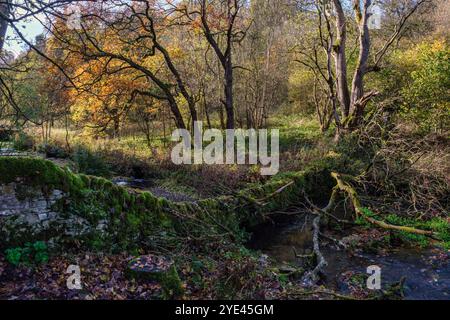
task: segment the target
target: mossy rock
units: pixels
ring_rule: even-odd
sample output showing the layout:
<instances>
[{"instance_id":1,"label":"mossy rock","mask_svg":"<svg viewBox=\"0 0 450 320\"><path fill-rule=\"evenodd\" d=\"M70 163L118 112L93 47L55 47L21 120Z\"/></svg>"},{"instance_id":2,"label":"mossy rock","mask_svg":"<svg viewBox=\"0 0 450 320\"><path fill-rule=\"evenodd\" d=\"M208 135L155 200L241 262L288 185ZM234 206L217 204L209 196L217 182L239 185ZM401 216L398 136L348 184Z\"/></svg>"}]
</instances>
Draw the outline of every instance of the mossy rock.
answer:
<instances>
[{"instance_id":1,"label":"mossy rock","mask_svg":"<svg viewBox=\"0 0 450 320\"><path fill-rule=\"evenodd\" d=\"M154 255L148 255L144 256L141 256L134 259L129 263L127 273L130 278L143 281L157 281L162 287L165 298L180 297L184 292L183 285L181 280L179 277L174 261L168 258Z\"/></svg>"},{"instance_id":2,"label":"mossy rock","mask_svg":"<svg viewBox=\"0 0 450 320\"><path fill-rule=\"evenodd\" d=\"M64 197L53 206L52 210L58 213L62 219L56 221L56 226L51 228L58 231L49 233L47 229L40 230L52 236L56 234L59 239L76 237L88 246L110 248L114 250L126 250L145 247L149 245L144 239L163 236L163 241L172 247L173 235L180 237L201 237L205 234L215 233L222 235L226 232L235 241L245 241L247 236L245 232L245 227L253 227L265 221L266 214L283 210L301 202L305 193L315 202L320 203L323 198L328 199L334 184L329 172L330 164L326 162L301 172L279 174L264 184L255 184L230 196L201 200L195 203L176 203L162 198L158 198L147 192L136 194L105 179L91 176L75 174L66 168L61 168L49 161L37 158L10 158L0 157L0 185L15 183L18 187L21 198L34 197L27 191L34 190L50 197L54 190L62 191ZM31 226L23 225L23 232L18 232L19 228L4 231L0 223L0 233L14 236L15 240L19 241L23 234L32 234L31 238L27 236L26 241L34 240ZM86 220L87 227L82 234L67 234L67 225L80 219ZM96 233L100 224L104 235L99 239L90 237L84 242L85 237ZM3 241L0 245L10 245Z\"/></svg>"}]
</instances>

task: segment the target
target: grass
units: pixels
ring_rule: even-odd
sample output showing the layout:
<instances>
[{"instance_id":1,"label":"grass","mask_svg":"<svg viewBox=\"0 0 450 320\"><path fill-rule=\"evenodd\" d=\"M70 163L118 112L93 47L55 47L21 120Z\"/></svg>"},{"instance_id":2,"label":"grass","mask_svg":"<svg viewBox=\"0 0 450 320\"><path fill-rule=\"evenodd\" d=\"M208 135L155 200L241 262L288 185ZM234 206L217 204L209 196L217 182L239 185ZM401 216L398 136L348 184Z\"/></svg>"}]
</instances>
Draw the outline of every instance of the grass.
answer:
<instances>
[{"instance_id":1,"label":"grass","mask_svg":"<svg viewBox=\"0 0 450 320\"><path fill-rule=\"evenodd\" d=\"M164 142L163 132L156 133L150 148L143 134L138 133L126 135L119 139L97 136L79 131L69 131L71 158L75 164L75 170L85 174L109 177L116 175L153 179L160 186L173 191L185 193L195 197L216 196L222 194L228 194L234 190L243 188L249 183L259 183L265 181L264 177L260 176L258 166L174 166L170 158L172 142ZM272 117L269 125L270 129L280 129L280 171L285 172L303 170L310 163L323 158L328 154L331 146L329 135L323 136L318 123L314 117L298 115L294 116L281 116ZM50 144L67 150L66 129L53 129ZM39 130L28 130L38 145L42 143Z\"/></svg>"},{"instance_id":2,"label":"grass","mask_svg":"<svg viewBox=\"0 0 450 320\"><path fill-rule=\"evenodd\" d=\"M119 150L130 155L142 158L149 158L149 156L160 155L167 152L173 144L170 141L170 137L165 141L162 133L156 133L149 148L144 135L140 133L125 135L120 138L97 137L80 131L69 131L69 141L70 145L84 145L93 151L112 150ZM281 115L271 118L269 125L270 129L280 129L280 148L282 152L301 149L314 149L318 143L323 140L323 135L320 129L320 125L314 117L302 115L286 116ZM51 142L61 145L66 145L66 130L54 128L52 132ZM40 138L39 132L29 130L30 134L35 137L38 143ZM325 140L328 140L329 135L326 135Z\"/></svg>"},{"instance_id":3,"label":"grass","mask_svg":"<svg viewBox=\"0 0 450 320\"><path fill-rule=\"evenodd\" d=\"M269 124L270 128L276 129L280 129L280 148L281 172L304 170L307 165L327 156L332 149L333 145L332 141L333 139L331 132L324 134L321 131L320 126L316 118L312 116L296 115L285 116L281 115L271 119Z\"/></svg>"}]
</instances>

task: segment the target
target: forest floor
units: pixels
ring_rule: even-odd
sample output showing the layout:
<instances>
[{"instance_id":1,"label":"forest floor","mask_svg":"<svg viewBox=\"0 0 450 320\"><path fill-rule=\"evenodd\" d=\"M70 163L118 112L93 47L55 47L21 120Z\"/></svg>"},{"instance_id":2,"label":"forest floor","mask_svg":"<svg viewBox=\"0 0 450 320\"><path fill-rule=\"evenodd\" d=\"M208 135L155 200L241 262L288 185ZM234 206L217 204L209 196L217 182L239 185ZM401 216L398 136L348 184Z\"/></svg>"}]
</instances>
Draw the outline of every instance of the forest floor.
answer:
<instances>
[{"instance_id":1,"label":"forest floor","mask_svg":"<svg viewBox=\"0 0 450 320\"><path fill-rule=\"evenodd\" d=\"M380 246L376 249L366 245L356 246L349 250L338 250L332 243L324 244L323 251L328 263L324 271L322 279L316 287L303 287L301 281L301 274L306 262L295 257L291 248L300 248L305 243L292 242L292 233L288 233L290 240L273 239L269 247L249 253L231 250L215 261L214 257L182 257L178 270L185 292L178 299L196 300L229 298L234 299L420 299L450 300L450 252L439 248L422 249L408 246ZM126 253L114 255L96 252L80 252L72 254L55 255L44 265L15 267L6 262L4 257L0 256L0 299L20 300L24 299L31 300L42 299L111 300L160 299L164 297L161 285L155 281L129 279L126 272L128 264L136 255ZM366 269L373 265L380 266L382 273L382 289L374 291L367 288L366 282L369 276ZM78 265L81 269L82 290L69 290L67 286L69 265ZM386 233L360 230L355 235L363 242Z\"/></svg>"}]
</instances>

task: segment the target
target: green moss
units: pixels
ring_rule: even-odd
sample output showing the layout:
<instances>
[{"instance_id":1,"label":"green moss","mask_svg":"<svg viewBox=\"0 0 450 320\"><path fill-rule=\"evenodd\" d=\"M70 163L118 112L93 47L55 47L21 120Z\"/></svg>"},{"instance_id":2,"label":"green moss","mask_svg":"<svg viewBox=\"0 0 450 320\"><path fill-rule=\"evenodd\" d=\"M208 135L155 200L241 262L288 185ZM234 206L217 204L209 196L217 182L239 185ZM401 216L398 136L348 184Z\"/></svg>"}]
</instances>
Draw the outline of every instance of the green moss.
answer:
<instances>
[{"instance_id":1,"label":"green moss","mask_svg":"<svg viewBox=\"0 0 450 320\"><path fill-rule=\"evenodd\" d=\"M176 297L181 297L184 293L183 283L182 282L177 271L175 264L173 264L165 271L157 271L153 272L147 271L139 271L129 267L127 270L128 277L132 278L137 280L154 281L158 282L161 286L163 290L163 299L170 299ZM132 265L136 260L132 260L129 265Z\"/></svg>"},{"instance_id":2,"label":"green moss","mask_svg":"<svg viewBox=\"0 0 450 320\"><path fill-rule=\"evenodd\" d=\"M169 271L164 274L161 282L167 298L176 297L183 295L184 291L181 280L179 276L175 266L172 266L169 270Z\"/></svg>"},{"instance_id":3,"label":"green moss","mask_svg":"<svg viewBox=\"0 0 450 320\"><path fill-rule=\"evenodd\" d=\"M0 182L5 184L13 182L17 182L18 179L22 180L31 185L47 185L55 187L60 186L65 179L65 176L63 170L57 167L51 162L35 158L22 158L2 157L0 160Z\"/></svg>"},{"instance_id":4,"label":"green moss","mask_svg":"<svg viewBox=\"0 0 450 320\"><path fill-rule=\"evenodd\" d=\"M127 216L127 225L132 229L137 231L138 229L141 225L141 219L136 215L132 213L129 213Z\"/></svg>"},{"instance_id":5,"label":"green moss","mask_svg":"<svg viewBox=\"0 0 450 320\"><path fill-rule=\"evenodd\" d=\"M82 174L79 175L79 176L82 181L84 185L85 186L89 188L91 183L91 180L89 176Z\"/></svg>"},{"instance_id":6,"label":"green moss","mask_svg":"<svg viewBox=\"0 0 450 320\"><path fill-rule=\"evenodd\" d=\"M69 195L54 206L67 218L80 217L87 221L93 235L100 222L107 224L108 237L101 239L84 238L84 243L97 248L101 244L108 248L107 241L121 249L133 248L150 238L157 236L170 243L175 235L188 237L192 234L200 238L212 234L228 234L238 241L242 241L247 237L241 226L256 224L264 221L264 214L286 208L300 201L306 191L314 200L317 195L327 198L333 186L327 167L329 163L319 165L305 172L284 174L277 176L264 185L255 185L238 193L237 196L203 200L194 203L174 203L162 198L158 198L147 192L139 194L131 193L126 189L116 185L107 179L75 174L67 169L61 169L49 161L33 158L0 158L0 183L5 183L21 181L24 186L29 185L50 191L57 188ZM286 186L282 193L277 191Z\"/></svg>"}]
</instances>

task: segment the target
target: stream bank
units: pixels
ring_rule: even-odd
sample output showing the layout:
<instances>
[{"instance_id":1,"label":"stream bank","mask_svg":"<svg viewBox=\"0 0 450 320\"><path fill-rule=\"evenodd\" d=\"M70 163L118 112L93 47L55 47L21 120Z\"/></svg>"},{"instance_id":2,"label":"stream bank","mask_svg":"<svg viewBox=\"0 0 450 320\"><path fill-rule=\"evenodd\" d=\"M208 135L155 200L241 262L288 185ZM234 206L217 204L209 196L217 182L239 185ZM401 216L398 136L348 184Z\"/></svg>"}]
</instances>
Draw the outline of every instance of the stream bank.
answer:
<instances>
[{"instance_id":1,"label":"stream bank","mask_svg":"<svg viewBox=\"0 0 450 320\"><path fill-rule=\"evenodd\" d=\"M391 284L397 283L404 277L406 278L403 295L406 300L450 300L450 253L440 248L428 248L424 249L409 247L400 247L395 249L381 249L376 252L367 252L361 249L349 250L338 249L333 243L329 242L322 247L322 252L329 265L324 270L322 283L325 287L344 295L355 294L363 298L371 292L364 288L367 275L367 267L376 265L381 268L381 282L383 290L387 290ZM307 255L312 253L312 235L310 222L302 218L296 218L274 223L266 224L255 231L251 240L248 245L251 249L260 251L266 255L278 265L288 269L289 267L303 268L306 260L295 256L300 255Z\"/></svg>"},{"instance_id":2,"label":"stream bank","mask_svg":"<svg viewBox=\"0 0 450 320\"><path fill-rule=\"evenodd\" d=\"M139 250L173 252L185 252L185 248L191 248L197 257L202 251L209 256L212 252L217 251L217 260L225 267L220 276L226 278L240 274L232 288L217 287L217 294L221 297L231 297L254 280L248 277L249 271L257 270L256 275L264 274L264 281L276 282L276 275L264 267L257 265L252 252L248 253L240 245L247 235L242 230L242 225L248 226L251 222L256 230L252 249L261 250L277 262L297 263L292 247L300 254L311 254L311 221L298 220L263 226L260 222L274 217L271 213L284 212L293 206L302 202L307 194L317 204L327 197L333 185L327 168L321 167L278 177L263 185L256 185L232 196L200 200L194 203L167 201L147 192L136 192L128 188L153 188L152 183L144 181L127 182L127 188L120 187L121 181L112 182L101 178L74 174L70 170L41 159L5 157L0 159L0 176L10 197L3 202L7 206L3 220L6 227L4 239L9 241L9 247L21 245L32 236L31 240L68 244L83 244L85 248L105 252L135 252ZM448 256L435 259L436 254L432 251L427 257L424 252L406 255L406 260L393 254L350 254L325 245L322 249L329 264L324 283L328 287L346 294L355 292L351 285L356 285L368 266L376 264L383 268L383 283L398 282L403 275L407 277L405 295L407 299L448 299L448 264L439 263L433 268L427 261L448 260ZM188 266L189 270L206 269L207 263L195 261L195 268ZM40 221L41 205L50 211ZM243 261L241 273L235 270L236 261ZM257 288L252 288L251 293L258 292ZM224 261L224 251L228 260ZM18 207L10 208L11 203ZM39 231L33 234L30 230Z\"/></svg>"}]
</instances>

